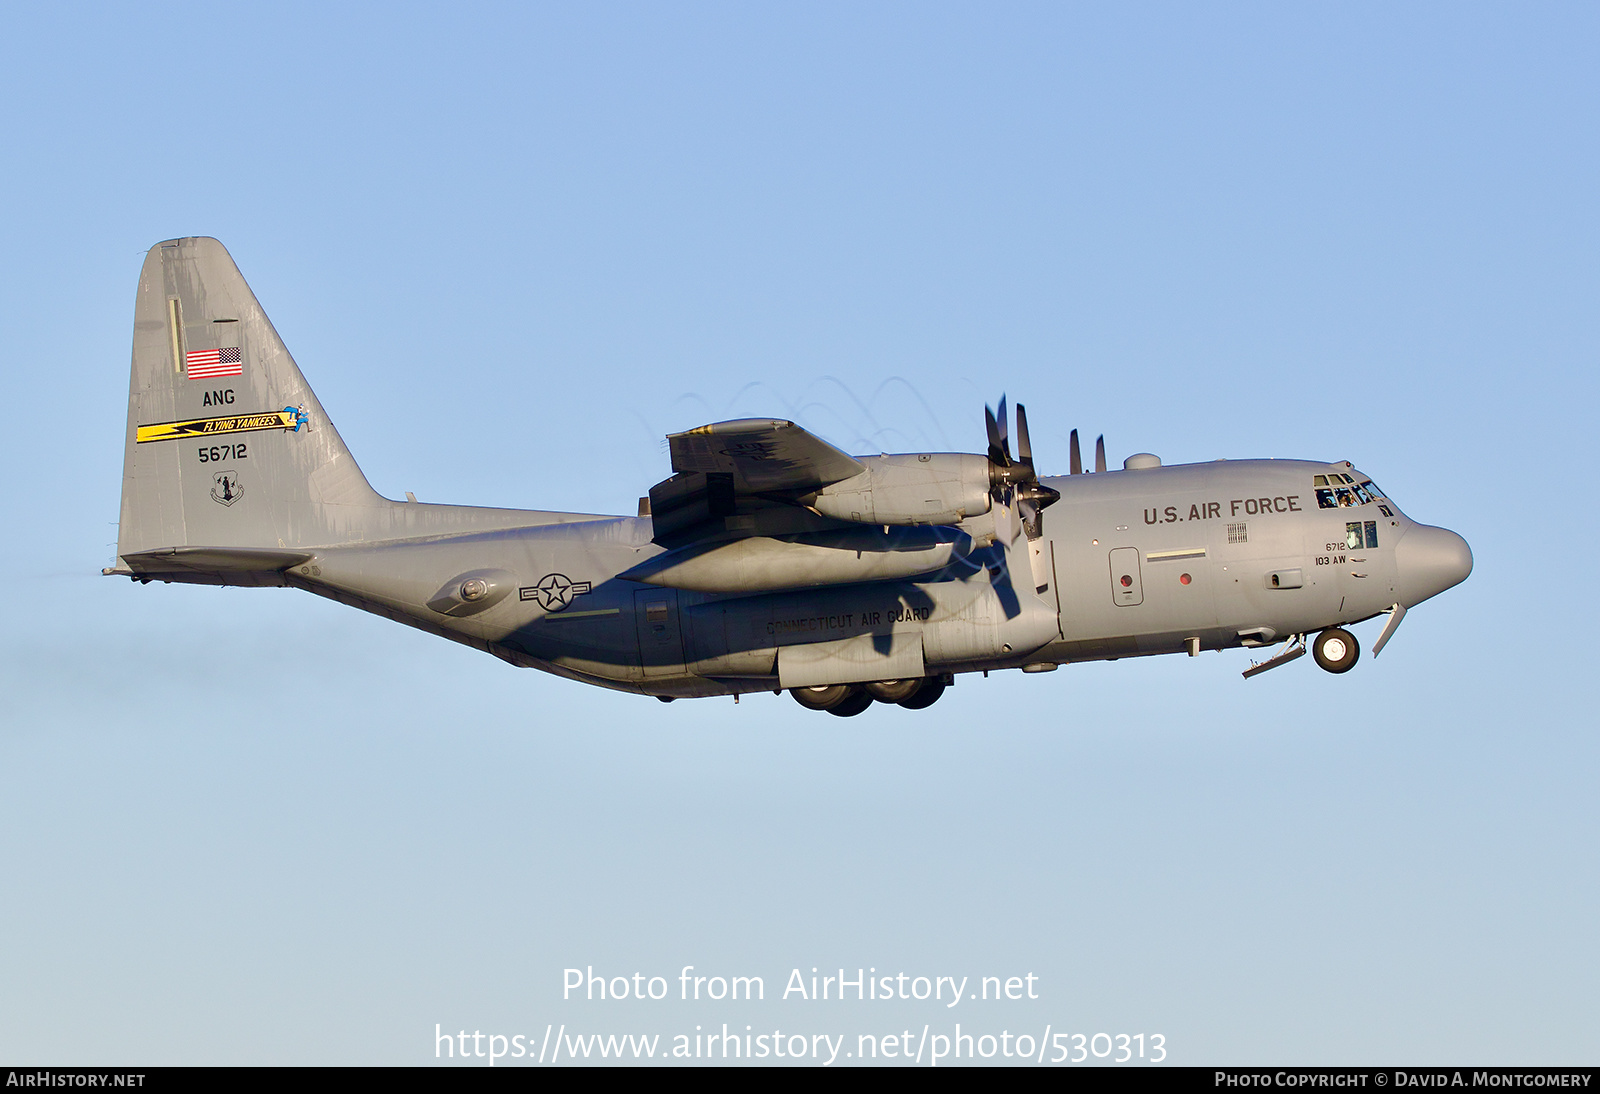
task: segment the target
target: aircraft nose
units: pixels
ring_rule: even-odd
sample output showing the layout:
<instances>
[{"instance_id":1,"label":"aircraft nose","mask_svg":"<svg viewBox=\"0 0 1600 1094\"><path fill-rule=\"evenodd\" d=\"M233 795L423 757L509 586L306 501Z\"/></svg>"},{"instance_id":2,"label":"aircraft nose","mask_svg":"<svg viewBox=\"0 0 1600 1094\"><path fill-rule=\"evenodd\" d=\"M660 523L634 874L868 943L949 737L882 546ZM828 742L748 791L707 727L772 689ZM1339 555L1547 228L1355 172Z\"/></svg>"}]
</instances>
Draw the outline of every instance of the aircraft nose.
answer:
<instances>
[{"instance_id":1,"label":"aircraft nose","mask_svg":"<svg viewBox=\"0 0 1600 1094\"><path fill-rule=\"evenodd\" d=\"M1396 546L1397 590L1401 603L1409 608L1464 581L1473 568L1473 557L1469 546L1460 535L1447 529L1430 526L1412 526Z\"/></svg>"}]
</instances>

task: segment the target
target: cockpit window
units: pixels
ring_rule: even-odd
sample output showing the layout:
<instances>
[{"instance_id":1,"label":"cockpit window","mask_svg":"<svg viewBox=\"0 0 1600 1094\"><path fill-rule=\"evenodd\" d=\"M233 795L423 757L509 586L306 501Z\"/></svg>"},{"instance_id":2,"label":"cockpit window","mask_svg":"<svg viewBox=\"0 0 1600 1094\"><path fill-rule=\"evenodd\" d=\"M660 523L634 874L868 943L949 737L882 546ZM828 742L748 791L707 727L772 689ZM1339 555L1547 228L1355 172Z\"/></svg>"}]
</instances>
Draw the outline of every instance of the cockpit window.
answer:
<instances>
[{"instance_id":1,"label":"cockpit window","mask_svg":"<svg viewBox=\"0 0 1600 1094\"><path fill-rule=\"evenodd\" d=\"M1346 523L1346 539L1347 547L1352 550L1360 550L1364 547L1368 549L1377 549L1378 543L1377 523L1373 521Z\"/></svg>"},{"instance_id":2,"label":"cockpit window","mask_svg":"<svg viewBox=\"0 0 1600 1094\"><path fill-rule=\"evenodd\" d=\"M1354 507L1371 503L1386 496L1369 480L1356 481L1349 475L1330 474L1314 476L1315 492L1319 508ZM1350 483L1350 486L1325 486L1324 483Z\"/></svg>"}]
</instances>

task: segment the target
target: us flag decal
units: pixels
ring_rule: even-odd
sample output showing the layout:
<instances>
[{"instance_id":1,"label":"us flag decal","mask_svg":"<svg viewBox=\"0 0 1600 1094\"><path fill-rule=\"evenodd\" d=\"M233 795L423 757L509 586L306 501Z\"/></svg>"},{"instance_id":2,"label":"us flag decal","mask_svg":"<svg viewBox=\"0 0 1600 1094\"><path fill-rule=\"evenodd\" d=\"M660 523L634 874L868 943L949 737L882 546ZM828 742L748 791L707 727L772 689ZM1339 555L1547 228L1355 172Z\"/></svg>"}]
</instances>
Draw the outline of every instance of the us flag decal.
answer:
<instances>
[{"instance_id":1,"label":"us flag decal","mask_svg":"<svg viewBox=\"0 0 1600 1094\"><path fill-rule=\"evenodd\" d=\"M187 378L192 379L208 379L217 377L242 375L241 351L238 347L191 351L186 354Z\"/></svg>"}]
</instances>

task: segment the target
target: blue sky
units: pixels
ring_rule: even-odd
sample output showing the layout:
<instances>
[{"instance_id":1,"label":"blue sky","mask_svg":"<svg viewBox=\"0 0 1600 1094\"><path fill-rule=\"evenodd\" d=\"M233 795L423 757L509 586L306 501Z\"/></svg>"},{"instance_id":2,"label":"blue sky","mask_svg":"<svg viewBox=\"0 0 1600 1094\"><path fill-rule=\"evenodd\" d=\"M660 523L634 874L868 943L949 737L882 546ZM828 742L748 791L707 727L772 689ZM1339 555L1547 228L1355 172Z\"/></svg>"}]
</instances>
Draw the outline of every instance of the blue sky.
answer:
<instances>
[{"instance_id":1,"label":"blue sky","mask_svg":"<svg viewBox=\"0 0 1600 1094\"><path fill-rule=\"evenodd\" d=\"M0 86L4 263L0 308L12 408L3 434L8 618L0 662L0 1059L17 1063L431 1062L434 1029L675 1033L717 1023L856 1033L955 1020L918 1004L581 1004L559 998L563 968L763 975L772 994L794 968L864 967L936 975L1038 974L1041 997L970 1016L975 1028L1163 1033L1174 1063L1592 1062L1596 1052L1597 760L1586 644L1597 597L1576 561L1597 532L1587 469L1596 397L1598 14L1588 5L724 5L265 7L175 5L156 14L119 6L8 11ZM133 291L145 247L189 233L223 239L376 488L432 501L624 513L668 470L663 434L729 416L790 416L851 451L982 447L981 406L1005 392L1028 405L1040 465L1063 472L1070 428L1175 462L1266 456L1354 460L1418 519L1460 530L1477 557L1469 582L1411 613L1385 654L1336 679L1301 663L1244 683L1241 651L965 679L933 710L826 719L775 696L664 705L555 680L291 591L142 587L99 577L115 538Z\"/></svg>"}]
</instances>

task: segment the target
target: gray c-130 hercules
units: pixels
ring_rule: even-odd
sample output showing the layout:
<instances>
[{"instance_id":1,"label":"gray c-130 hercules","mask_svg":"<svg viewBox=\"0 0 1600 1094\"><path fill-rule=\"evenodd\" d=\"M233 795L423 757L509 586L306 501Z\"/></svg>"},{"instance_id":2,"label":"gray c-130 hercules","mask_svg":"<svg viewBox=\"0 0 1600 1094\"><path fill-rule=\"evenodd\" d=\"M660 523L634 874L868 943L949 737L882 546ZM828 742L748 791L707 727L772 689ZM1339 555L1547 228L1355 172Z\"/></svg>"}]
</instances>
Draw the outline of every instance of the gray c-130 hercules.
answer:
<instances>
[{"instance_id":1,"label":"gray c-130 hercules","mask_svg":"<svg viewBox=\"0 0 1600 1094\"><path fill-rule=\"evenodd\" d=\"M1144 452L1108 473L1101 442L1086 474L1073 430L1070 475L1045 478L1035 472L1024 407L1016 406L1015 455L1004 397L987 419L987 452L851 456L786 420L724 421L669 436L673 475L651 488L635 518L389 501L370 487L224 247L212 238L180 238L150 249L138 284L117 564L104 572L143 581L298 587L559 676L663 699L789 690L803 706L848 717L877 702L927 708L960 673L1016 668L1033 673L1080 661L1285 644L1250 675L1311 652L1330 673L1350 670L1360 650L1346 626L1387 613L1376 655L1409 608L1465 580L1473 563L1467 543L1454 532L1413 522L1351 463L1253 459L1166 467Z\"/></svg>"}]
</instances>

